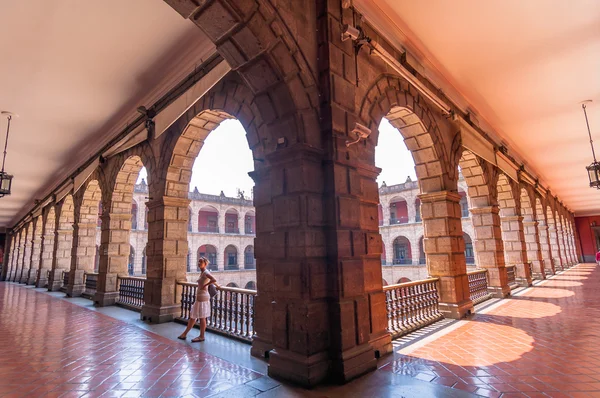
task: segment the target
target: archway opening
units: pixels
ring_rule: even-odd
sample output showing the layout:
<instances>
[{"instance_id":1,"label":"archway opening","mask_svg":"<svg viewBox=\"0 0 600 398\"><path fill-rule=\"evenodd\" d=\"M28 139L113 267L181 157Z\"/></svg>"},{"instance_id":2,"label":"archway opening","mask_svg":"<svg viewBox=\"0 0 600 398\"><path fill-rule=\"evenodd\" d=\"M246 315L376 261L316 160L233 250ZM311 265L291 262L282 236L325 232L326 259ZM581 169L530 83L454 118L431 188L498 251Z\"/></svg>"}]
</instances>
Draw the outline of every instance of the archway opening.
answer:
<instances>
[{"instance_id":1,"label":"archway opening","mask_svg":"<svg viewBox=\"0 0 600 398\"><path fill-rule=\"evenodd\" d=\"M203 233L219 233L219 228L218 224L219 214L218 210L214 206L206 205L199 210L198 215L198 232Z\"/></svg>"},{"instance_id":2,"label":"archway opening","mask_svg":"<svg viewBox=\"0 0 600 398\"><path fill-rule=\"evenodd\" d=\"M203 257L207 258L209 262L208 267L209 271L218 271L217 256L217 250L215 246L203 244L199 247L197 252L198 258Z\"/></svg>"},{"instance_id":3,"label":"archway opening","mask_svg":"<svg viewBox=\"0 0 600 398\"><path fill-rule=\"evenodd\" d=\"M229 245L225 248L224 253L224 261L225 267L223 268L227 271L228 270L237 270L239 269L238 258L238 251L236 247L232 245Z\"/></svg>"},{"instance_id":4,"label":"archway opening","mask_svg":"<svg viewBox=\"0 0 600 398\"><path fill-rule=\"evenodd\" d=\"M394 255L393 262L394 265L407 265L412 264L412 257L410 241L406 237L402 236L399 236L394 239L393 244L393 251Z\"/></svg>"},{"instance_id":5,"label":"archway opening","mask_svg":"<svg viewBox=\"0 0 600 398\"><path fill-rule=\"evenodd\" d=\"M470 236L466 233L463 233L463 237L465 244L465 257L467 266L475 266L475 257L472 240Z\"/></svg>"},{"instance_id":6,"label":"archway opening","mask_svg":"<svg viewBox=\"0 0 600 398\"><path fill-rule=\"evenodd\" d=\"M248 270L255 269L256 263L255 265L254 252L254 248L251 244L245 248L244 253L244 269Z\"/></svg>"}]
</instances>

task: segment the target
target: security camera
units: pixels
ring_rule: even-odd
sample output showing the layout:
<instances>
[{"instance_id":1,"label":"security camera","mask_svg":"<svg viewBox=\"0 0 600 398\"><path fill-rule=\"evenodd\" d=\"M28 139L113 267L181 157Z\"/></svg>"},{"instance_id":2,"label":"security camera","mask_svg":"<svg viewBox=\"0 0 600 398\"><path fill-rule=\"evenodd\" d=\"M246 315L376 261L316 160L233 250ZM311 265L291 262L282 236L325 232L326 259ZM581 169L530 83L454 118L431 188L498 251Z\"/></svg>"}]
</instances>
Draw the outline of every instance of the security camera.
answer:
<instances>
[{"instance_id":1,"label":"security camera","mask_svg":"<svg viewBox=\"0 0 600 398\"><path fill-rule=\"evenodd\" d=\"M358 40L361 35L361 30L353 26L346 24L344 24L342 31L342 41L344 41L350 39L355 41Z\"/></svg>"},{"instance_id":2,"label":"security camera","mask_svg":"<svg viewBox=\"0 0 600 398\"><path fill-rule=\"evenodd\" d=\"M356 140L351 142L350 141L346 141L346 146L349 147L349 146L359 142L362 139L366 139L370 136L371 132L371 130L367 127L359 123L356 123L354 129L350 133L356 136Z\"/></svg>"}]
</instances>

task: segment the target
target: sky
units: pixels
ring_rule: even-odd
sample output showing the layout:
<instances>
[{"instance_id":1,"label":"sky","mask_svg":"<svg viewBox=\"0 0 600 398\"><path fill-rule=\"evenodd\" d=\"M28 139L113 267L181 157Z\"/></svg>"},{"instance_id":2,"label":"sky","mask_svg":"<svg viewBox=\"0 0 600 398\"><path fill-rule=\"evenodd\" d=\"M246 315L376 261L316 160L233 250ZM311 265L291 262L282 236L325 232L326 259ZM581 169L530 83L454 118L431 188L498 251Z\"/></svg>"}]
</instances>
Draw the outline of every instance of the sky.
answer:
<instances>
[{"instance_id":1,"label":"sky","mask_svg":"<svg viewBox=\"0 0 600 398\"><path fill-rule=\"evenodd\" d=\"M197 188L202 193L219 195L222 190L228 197L236 197L238 188L244 191L246 197L250 197L254 183L247 173L253 171L253 158L246 139L244 130L240 122L236 120L224 120L219 127L209 134L193 166L193 171L190 186L190 192ZM408 151L401 134L384 118L380 126L379 141L375 151L375 165L383 170L377 180L379 186L385 181L388 186L405 182L409 175L414 182L416 178L412 154ZM143 167L138 178L138 184L147 174Z\"/></svg>"}]
</instances>

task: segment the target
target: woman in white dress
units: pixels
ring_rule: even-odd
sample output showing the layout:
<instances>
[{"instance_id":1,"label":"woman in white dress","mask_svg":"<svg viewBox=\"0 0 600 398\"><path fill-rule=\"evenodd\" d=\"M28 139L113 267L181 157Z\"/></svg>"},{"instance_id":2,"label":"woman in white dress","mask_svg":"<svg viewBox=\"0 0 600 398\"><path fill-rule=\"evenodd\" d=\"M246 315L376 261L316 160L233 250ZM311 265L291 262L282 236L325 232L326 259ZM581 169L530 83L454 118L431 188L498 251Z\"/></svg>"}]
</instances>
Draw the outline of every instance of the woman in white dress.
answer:
<instances>
[{"instance_id":1,"label":"woman in white dress","mask_svg":"<svg viewBox=\"0 0 600 398\"><path fill-rule=\"evenodd\" d=\"M210 262L204 257L198 259L198 265L201 271L200 277L197 282L198 282L195 301L191 308L189 320L186 329L177 339L185 340L188 333L193 327L197 320L199 319L200 329L200 335L192 340L192 342L201 342L205 340L205 332L207 324L207 319L211 314L210 295L208 291L208 285L213 284L218 288L220 288L215 279L206 268Z\"/></svg>"}]
</instances>

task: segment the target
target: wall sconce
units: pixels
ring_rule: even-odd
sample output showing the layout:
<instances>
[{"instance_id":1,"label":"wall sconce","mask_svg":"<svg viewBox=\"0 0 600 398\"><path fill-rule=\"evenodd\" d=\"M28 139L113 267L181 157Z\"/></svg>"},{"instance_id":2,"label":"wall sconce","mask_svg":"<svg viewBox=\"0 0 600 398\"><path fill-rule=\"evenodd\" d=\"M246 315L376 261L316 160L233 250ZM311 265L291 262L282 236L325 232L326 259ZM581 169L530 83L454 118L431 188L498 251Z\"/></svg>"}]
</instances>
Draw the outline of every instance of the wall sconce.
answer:
<instances>
[{"instance_id":1,"label":"wall sconce","mask_svg":"<svg viewBox=\"0 0 600 398\"><path fill-rule=\"evenodd\" d=\"M361 140L366 139L370 136L371 132L371 130L367 127L361 124L357 123L356 123L354 128L351 132L350 135L354 135L357 139L354 141L346 141L346 146L348 147L359 142Z\"/></svg>"}]
</instances>

